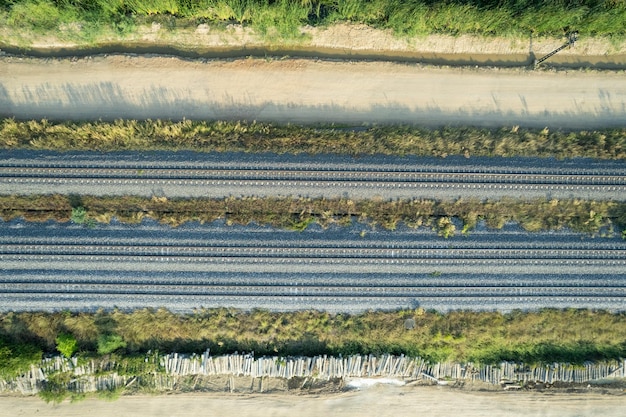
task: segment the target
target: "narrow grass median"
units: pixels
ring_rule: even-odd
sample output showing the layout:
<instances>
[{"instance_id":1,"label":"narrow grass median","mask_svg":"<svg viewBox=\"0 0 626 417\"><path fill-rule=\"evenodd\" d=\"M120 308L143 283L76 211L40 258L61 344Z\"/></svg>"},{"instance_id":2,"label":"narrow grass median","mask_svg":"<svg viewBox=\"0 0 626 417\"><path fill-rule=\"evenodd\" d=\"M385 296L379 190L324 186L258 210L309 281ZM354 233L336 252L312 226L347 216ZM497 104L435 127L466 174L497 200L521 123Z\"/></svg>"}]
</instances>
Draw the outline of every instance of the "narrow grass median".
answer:
<instances>
[{"instance_id":1,"label":"narrow grass median","mask_svg":"<svg viewBox=\"0 0 626 417\"><path fill-rule=\"evenodd\" d=\"M543 129L528 129L512 126L495 129L468 127L449 127L438 129L430 129L411 126L317 126L283 125L270 123L217 121L213 122L184 120L179 122L158 120L151 121L121 120L113 122L54 122L46 120L19 121L14 119L1 119L0 124L0 149L33 149L63 151L128 151L155 150L172 151L189 150L199 152L256 152L287 153L371 155L376 154L446 157L451 155L512 157L516 156L566 159L580 157L603 159L626 159L626 128L586 131L570 131Z\"/></svg>"},{"instance_id":2,"label":"narrow grass median","mask_svg":"<svg viewBox=\"0 0 626 417\"><path fill-rule=\"evenodd\" d=\"M484 221L488 227L500 229L508 222L516 222L527 231L557 230L567 227L575 231L597 236L613 236L620 233L626 238L626 202L542 199L530 200L507 199L488 201L461 199L455 201L415 200L378 201L371 200L284 198L169 199L162 197L110 197L43 195L21 196L0 196L0 218L6 222L21 217L28 221L41 222L52 220L63 222L71 221L91 227L108 223L114 218L124 223L137 223L145 219L152 219L174 227L189 222L207 223L222 219L228 224L245 224L253 223L301 231L313 223L326 227L332 225L348 225L359 222L369 227L381 227L392 231L402 224L412 227L430 227L443 237L450 237L458 233L470 233L479 221Z\"/></svg>"}]
</instances>

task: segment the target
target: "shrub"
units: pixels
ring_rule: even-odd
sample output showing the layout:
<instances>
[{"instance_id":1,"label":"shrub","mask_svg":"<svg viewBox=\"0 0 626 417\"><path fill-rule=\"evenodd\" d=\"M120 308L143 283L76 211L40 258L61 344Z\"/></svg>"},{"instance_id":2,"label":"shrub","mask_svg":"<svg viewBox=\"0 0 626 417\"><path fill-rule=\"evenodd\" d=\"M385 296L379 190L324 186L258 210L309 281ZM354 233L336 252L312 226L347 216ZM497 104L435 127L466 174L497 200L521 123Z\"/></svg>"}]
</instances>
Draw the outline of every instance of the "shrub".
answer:
<instances>
[{"instance_id":1,"label":"shrub","mask_svg":"<svg viewBox=\"0 0 626 417\"><path fill-rule=\"evenodd\" d=\"M73 223L83 225L89 228L95 227L96 223L95 219L89 217L86 208L82 207L75 207L72 209L71 218L70 218Z\"/></svg>"},{"instance_id":2,"label":"shrub","mask_svg":"<svg viewBox=\"0 0 626 417\"><path fill-rule=\"evenodd\" d=\"M73 335L68 333L61 333L56 339L57 349L61 354L67 358L71 358L77 349L77 341Z\"/></svg>"},{"instance_id":3,"label":"shrub","mask_svg":"<svg viewBox=\"0 0 626 417\"><path fill-rule=\"evenodd\" d=\"M98 336L97 349L97 353L103 355L112 353L117 350L126 347L126 343L121 336L112 334L107 334Z\"/></svg>"},{"instance_id":4,"label":"shrub","mask_svg":"<svg viewBox=\"0 0 626 417\"><path fill-rule=\"evenodd\" d=\"M13 119L0 119L0 148L66 151L93 150L103 151L188 150L199 152L266 152L298 154L404 155L444 157L449 155L510 157L514 156L568 158L585 157L599 159L626 160L626 129L620 128L591 131L547 131L539 129L510 128L492 129L473 127L448 127L441 129L430 129L413 126L377 126L360 129L337 129L333 126L315 127L250 122L162 121L118 120L114 122L81 122L17 121Z\"/></svg>"},{"instance_id":5,"label":"shrub","mask_svg":"<svg viewBox=\"0 0 626 417\"><path fill-rule=\"evenodd\" d=\"M0 378L6 378L15 377L27 371L31 364L36 364L40 362L43 353L41 349L36 345L23 342L12 342L1 336L0 337Z\"/></svg>"},{"instance_id":6,"label":"shrub","mask_svg":"<svg viewBox=\"0 0 626 417\"><path fill-rule=\"evenodd\" d=\"M87 212L85 208L83 207L76 207L72 209L71 220L73 223L78 224L85 224L87 217Z\"/></svg>"},{"instance_id":7,"label":"shrub","mask_svg":"<svg viewBox=\"0 0 626 417\"><path fill-rule=\"evenodd\" d=\"M98 397L103 400L108 401L113 401L118 400L123 391L123 387L108 387L110 388L104 390L98 391Z\"/></svg>"}]
</instances>

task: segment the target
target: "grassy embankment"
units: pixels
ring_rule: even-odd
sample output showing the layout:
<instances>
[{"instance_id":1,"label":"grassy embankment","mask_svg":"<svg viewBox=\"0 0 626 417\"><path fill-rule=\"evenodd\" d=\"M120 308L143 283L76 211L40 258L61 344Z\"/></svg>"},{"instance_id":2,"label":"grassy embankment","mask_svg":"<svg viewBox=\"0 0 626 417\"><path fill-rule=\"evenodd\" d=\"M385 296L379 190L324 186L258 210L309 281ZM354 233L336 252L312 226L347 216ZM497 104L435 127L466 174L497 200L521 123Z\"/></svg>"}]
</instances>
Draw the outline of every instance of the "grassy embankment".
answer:
<instances>
[{"instance_id":1,"label":"grassy embankment","mask_svg":"<svg viewBox=\"0 0 626 417\"><path fill-rule=\"evenodd\" d=\"M579 0L575 1L533 0L471 0L465 1L391 0L77 0L0 0L0 25L6 25L15 31L9 40L15 41L23 33L53 34L57 37L91 43L135 33L138 25L156 21L171 29L180 26L206 23L216 26L234 23L250 26L259 34L280 39L296 39L302 36L300 30L303 25L321 26L339 22L363 23L376 28L390 29L399 35L411 36L430 34L469 34L526 38L530 32L542 36L562 36L565 31L575 29L587 36L607 36L623 39L626 34L626 3L618 0Z\"/></svg>"},{"instance_id":2,"label":"grassy embankment","mask_svg":"<svg viewBox=\"0 0 626 417\"><path fill-rule=\"evenodd\" d=\"M489 364L505 360L531 364L560 362L575 363L626 357L626 316L622 313L582 310L549 310L509 313L460 311L443 314L418 309L389 312L369 312L357 315L334 314L312 311L273 313L263 310L248 312L223 308L199 311L193 314L179 315L163 310L145 309L127 313L118 311L91 313L6 313L0 315L0 377L16 375L31 363L38 363L42 354L60 352L68 356L77 354L81 359L113 354L129 367L138 366L148 351L200 353L210 348L213 355L254 351L256 355L287 356L331 354L336 355L392 353L423 357L433 362L451 360ZM404 329L404 321L409 318L415 319L416 327L411 330Z\"/></svg>"}]
</instances>

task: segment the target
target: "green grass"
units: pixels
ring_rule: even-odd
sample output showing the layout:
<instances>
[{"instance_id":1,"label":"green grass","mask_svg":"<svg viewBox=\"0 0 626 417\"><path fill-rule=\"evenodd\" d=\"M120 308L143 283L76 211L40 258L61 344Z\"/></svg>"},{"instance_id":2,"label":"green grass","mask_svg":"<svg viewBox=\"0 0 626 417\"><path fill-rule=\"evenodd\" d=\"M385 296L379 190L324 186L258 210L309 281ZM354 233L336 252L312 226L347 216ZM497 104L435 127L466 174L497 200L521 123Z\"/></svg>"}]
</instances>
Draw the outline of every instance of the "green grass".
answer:
<instances>
[{"instance_id":1,"label":"green grass","mask_svg":"<svg viewBox=\"0 0 626 417\"><path fill-rule=\"evenodd\" d=\"M34 31L57 31L63 24L74 22L85 24L96 22L101 26L112 26L129 19L134 23L160 16L172 16L177 19L218 25L231 22L249 25L263 33L284 38L300 37L299 28L304 25L325 25L346 21L366 24L378 28L390 29L400 35L447 34L457 35L472 34L491 36L526 36L530 33L544 36L562 36L567 30L577 30L586 35L623 37L626 33L626 3L621 0L445 0L441 1L423 0L45 0L2 0L0 10L11 27L22 29L27 27Z\"/></svg>"},{"instance_id":2,"label":"green grass","mask_svg":"<svg viewBox=\"0 0 626 417\"><path fill-rule=\"evenodd\" d=\"M43 353L38 343L32 340L32 335L20 328L17 334L7 335L0 332L0 378L11 378L22 374L28 370L31 364L37 364L41 359Z\"/></svg>"},{"instance_id":3,"label":"green grass","mask_svg":"<svg viewBox=\"0 0 626 417\"><path fill-rule=\"evenodd\" d=\"M327 313L314 311L275 313L264 310L243 311L222 308L197 311L192 314L175 314L165 310L144 309L126 313L118 311L92 313L47 313L39 312L7 313L0 315L0 334L6 338L17 339L29 337L38 341L31 346L40 351L54 353L56 337L63 333L71 333L78 342L79 357L97 357L98 339L107 334L114 334L126 344L110 357L121 365L117 372L135 374L145 368L144 358L147 351L191 353L210 349L213 355L254 351L256 355L299 356L303 355L400 354L423 357L433 362L452 360L463 362L497 363L503 360L531 364L560 362L580 364L589 361L617 359L626 357L626 317L624 313L584 310L559 310L549 309L533 312L518 311L511 313L456 311L444 314L417 309L386 312L368 312L356 315ZM48 390L52 400L65 393L58 389L64 385L55 379ZM417 324L413 330L404 329L404 320L413 318Z\"/></svg>"},{"instance_id":4,"label":"green grass","mask_svg":"<svg viewBox=\"0 0 626 417\"><path fill-rule=\"evenodd\" d=\"M67 389L72 376L71 372L67 372L56 372L49 374L47 380L44 381L42 389L38 393L39 397L47 403L58 404L62 402L71 395L70 391Z\"/></svg>"},{"instance_id":5,"label":"green grass","mask_svg":"<svg viewBox=\"0 0 626 417\"><path fill-rule=\"evenodd\" d=\"M0 149L30 149L63 151L82 150L115 151L140 150L190 150L200 152L257 152L322 154L326 153L360 155L366 154L407 155L445 157L449 155L510 157L514 156L567 158L584 157L603 159L626 159L626 128L585 131L569 131L542 129L526 129L515 126L492 129L469 127L450 127L431 129L409 126L377 126L355 129L322 126L318 127L249 122L213 122L184 120L179 122L157 120L153 121L119 120L112 122L53 122L46 120L19 121L12 119L0 119Z\"/></svg>"}]
</instances>

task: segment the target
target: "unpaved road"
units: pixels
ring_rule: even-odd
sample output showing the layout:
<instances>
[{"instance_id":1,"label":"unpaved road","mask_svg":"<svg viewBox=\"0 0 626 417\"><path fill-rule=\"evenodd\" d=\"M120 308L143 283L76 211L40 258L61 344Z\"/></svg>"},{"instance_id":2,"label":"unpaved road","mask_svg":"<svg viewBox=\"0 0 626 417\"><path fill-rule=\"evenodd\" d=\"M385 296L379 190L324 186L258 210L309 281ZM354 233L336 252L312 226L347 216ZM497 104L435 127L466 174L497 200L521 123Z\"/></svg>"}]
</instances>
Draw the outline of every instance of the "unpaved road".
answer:
<instances>
[{"instance_id":1,"label":"unpaved road","mask_svg":"<svg viewBox=\"0 0 626 417\"><path fill-rule=\"evenodd\" d=\"M46 404L36 397L21 398L9 397L0 398L0 406L12 416L22 416L71 417L75 416L106 417L110 416L133 417L231 416L244 417L309 417L330 416L353 417L373 416L380 417L397 417L423 415L434 416L493 417L525 416L559 417L584 416L621 417L626 406L626 397L617 395L510 392L469 392L431 387L388 387L378 386L361 391L327 396L268 395L187 394L164 396L139 396L123 397L114 402L92 400L71 404L67 402L56 406Z\"/></svg>"},{"instance_id":2,"label":"unpaved road","mask_svg":"<svg viewBox=\"0 0 626 417\"><path fill-rule=\"evenodd\" d=\"M151 118L238 119L287 122L388 123L417 123L427 125L467 124L489 126L514 125L565 128L598 128L623 125L626 118L626 77L619 73L537 72L521 70L442 69L378 62L327 62L307 60L248 60L198 62L166 57L99 56L91 58L68 60L43 60L8 57L0 60L0 116L21 118L80 119Z\"/></svg>"}]
</instances>

